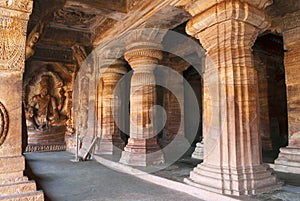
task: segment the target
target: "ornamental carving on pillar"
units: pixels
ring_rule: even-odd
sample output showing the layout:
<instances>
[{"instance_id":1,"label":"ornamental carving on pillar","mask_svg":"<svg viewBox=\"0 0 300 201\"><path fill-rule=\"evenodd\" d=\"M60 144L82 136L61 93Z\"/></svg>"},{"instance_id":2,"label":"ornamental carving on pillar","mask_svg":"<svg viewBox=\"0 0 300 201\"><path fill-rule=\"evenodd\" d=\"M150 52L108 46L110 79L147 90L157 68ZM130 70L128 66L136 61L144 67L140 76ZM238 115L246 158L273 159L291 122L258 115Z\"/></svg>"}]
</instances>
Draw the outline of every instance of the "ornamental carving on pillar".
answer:
<instances>
[{"instance_id":1,"label":"ornamental carving on pillar","mask_svg":"<svg viewBox=\"0 0 300 201\"><path fill-rule=\"evenodd\" d=\"M25 57L24 52L25 52L25 48L24 44L26 39L25 34L27 22L14 17L0 16L0 70L5 71L19 71L23 69Z\"/></svg>"},{"instance_id":2,"label":"ornamental carving on pillar","mask_svg":"<svg viewBox=\"0 0 300 201\"><path fill-rule=\"evenodd\" d=\"M25 45L26 37L27 21L32 9L32 1L28 0L6 0L0 2L0 48L0 71L19 71L23 70L25 57Z\"/></svg>"},{"instance_id":3,"label":"ornamental carving on pillar","mask_svg":"<svg viewBox=\"0 0 300 201\"><path fill-rule=\"evenodd\" d=\"M4 142L8 132L8 127L9 121L8 114L5 107L4 106L0 101L0 147Z\"/></svg>"},{"instance_id":4,"label":"ornamental carving on pillar","mask_svg":"<svg viewBox=\"0 0 300 201\"><path fill-rule=\"evenodd\" d=\"M30 12L32 11L33 1L29 0L2 0L0 3L0 7L4 7L10 9L20 11Z\"/></svg>"}]
</instances>

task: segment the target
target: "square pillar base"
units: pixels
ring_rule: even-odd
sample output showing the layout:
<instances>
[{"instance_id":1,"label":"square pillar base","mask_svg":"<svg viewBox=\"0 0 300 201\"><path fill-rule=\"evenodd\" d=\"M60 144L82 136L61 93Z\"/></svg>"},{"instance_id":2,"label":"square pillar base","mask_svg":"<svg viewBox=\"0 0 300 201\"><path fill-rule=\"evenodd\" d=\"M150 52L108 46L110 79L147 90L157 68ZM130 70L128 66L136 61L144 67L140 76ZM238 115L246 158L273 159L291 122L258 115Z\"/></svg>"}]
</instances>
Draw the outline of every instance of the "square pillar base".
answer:
<instances>
[{"instance_id":1,"label":"square pillar base","mask_svg":"<svg viewBox=\"0 0 300 201\"><path fill-rule=\"evenodd\" d=\"M134 153L126 151L123 151L119 162L127 165L134 166L141 166L145 167L151 165L156 165L163 164L164 162L164 156L162 151L161 150L157 150L159 151L148 153Z\"/></svg>"},{"instance_id":2,"label":"square pillar base","mask_svg":"<svg viewBox=\"0 0 300 201\"><path fill-rule=\"evenodd\" d=\"M100 140L99 145L98 143L98 147L95 151L95 154L102 155L118 155L120 156L122 151L124 150L125 143L123 141L113 142L111 141L113 140L107 140L103 139L105 140Z\"/></svg>"}]
</instances>

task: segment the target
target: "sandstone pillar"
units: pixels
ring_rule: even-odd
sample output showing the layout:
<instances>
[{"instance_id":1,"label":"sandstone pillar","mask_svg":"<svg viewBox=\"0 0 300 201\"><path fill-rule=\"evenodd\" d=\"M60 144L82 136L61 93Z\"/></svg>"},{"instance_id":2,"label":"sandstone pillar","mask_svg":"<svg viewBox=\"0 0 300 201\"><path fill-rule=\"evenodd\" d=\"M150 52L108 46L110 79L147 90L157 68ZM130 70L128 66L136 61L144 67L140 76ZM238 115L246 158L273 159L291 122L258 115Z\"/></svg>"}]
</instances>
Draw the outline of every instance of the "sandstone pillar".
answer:
<instances>
[{"instance_id":1,"label":"sandstone pillar","mask_svg":"<svg viewBox=\"0 0 300 201\"><path fill-rule=\"evenodd\" d=\"M180 58L177 57L173 58L169 58L169 60L166 64L169 68L164 68L164 76L160 78L159 74L156 78L165 80L159 83L163 83L166 89L163 90L163 106L165 110L166 114L165 121L158 120L165 124L163 131L163 135L159 142L163 149L165 156L165 161L168 162L173 163L190 150L191 145L187 139L185 135L185 126L184 93L185 95L184 86L184 82L183 71L187 69L191 65Z\"/></svg>"},{"instance_id":2,"label":"sandstone pillar","mask_svg":"<svg viewBox=\"0 0 300 201\"><path fill-rule=\"evenodd\" d=\"M154 107L156 104L156 83L154 73L154 71L159 60L162 59L162 52L156 49L161 45L151 40L156 33L139 33L137 30L137 37L133 36L134 40L129 42L126 48L125 58L128 62L134 71L131 79L130 98L130 137L121 157L120 162L126 164L136 166L143 166L159 164L164 162L164 158L157 141L157 133L155 121L156 117L156 112ZM143 36L147 36L144 39Z\"/></svg>"},{"instance_id":3,"label":"sandstone pillar","mask_svg":"<svg viewBox=\"0 0 300 201\"><path fill-rule=\"evenodd\" d=\"M23 176L23 172L25 168L25 160L22 154L22 130L22 78L24 69L26 32L28 19L32 9L32 1L21 1L13 0L11 1L1 1L0 6L1 11L0 18L0 84L1 88L0 93L0 200L44 200L42 192L37 192L36 187L34 182L28 180L28 178Z\"/></svg>"},{"instance_id":4,"label":"sandstone pillar","mask_svg":"<svg viewBox=\"0 0 300 201\"><path fill-rule=\"evenodd\" d=\"M270 3L268 0L254 1L247 1L232 0L228 1L211 1L207 4L202 1L196 1L185 7L194 17L187 23L187 33L199 39L207 52L206 65L203 77L204 86L203 107L204 161L195 168L190 174L190 177L184 181L191 185L219 193L233 195L237 195L254 194L262 191L266 191L278 187L276 179L262 164L261 155L261 147L258 124L259 126L257 95L257 74L254 68L252 52L251 48L259 32L268 27L265 14L262 10Z\"/></svg>"},{"instance_id":5,"label":"sandstone pillar","mask_svg":"<svg viewBox=\"0 0 300 201\"><path fill-rule=\"evenodd\" d=\"M165 90L164 97L164 107L167 113L166 127L165 128L162 142L163 146L165 146L170 143L173 139L180 141L187 141L185 137L184 124L184 84L183 71L187 69L190 65L185 62L181 62L175 59L175 61L167 63L170 68L169 70L172 70L178 73L181 79L172 78L172 73L167 73L168 77L166 79L166 89L172 89L172 92L168 90Z\"/></svg>"},{"instance_id":6,"label":"sandstone pillar","mask_svg":"<svg viewBox=\"0 0 300 201\"><path fill-rule=\"evenodd\" d=\"M121 101L122 95L126 93L124 91L119 94L116 94L116 87L118 82L126 72L125 64L122 60L118 60L106 68L104 68L102 74L102 93L100 92L102 97L100 98L101 102L101 113L98 113L98 116L101 115L101 137L98 150L97 151L98 154L114 154L121 153L124 147L124 142L121 138L120 131L116 123L116 121L120 122L121 105ZM100 95L98 92L98 96Z\"/></svg>"},{"instance_id":7,"label":"sandstone pillar","mask_svg":"<svg viewBox=\"0 0 300 201\"><path fill-rule=\"evenodd\" d=\"M255 52L254 55L254 65L257 71L258 76L258 80L259 102L259 115L260 119L259 130L262 142L262 146L263 150L273 150L273 147L271 137L270 128L269 107L269 103L268 82L267 68L266 55L261 52Z\"/></svg>"},{"instance_id":8,"label":"sandstone pillar","mask_svg":"<svg viewBox=\"0 0 300 201\"><path fill-rule=\"evenodd\" d=\"M288 121L288 127L289 137L288 146L280 149L279 157L275 161L275 170L280 171L300 174L300 122L299 118L300 112L299 96L300 90L300 75L298 72L299 68L300 56L300 13L298 10L297 12L289 14L284 18L283 23L283 34L285 50L286 50L284 60L286 81L287 93L287 99Z\"/></svg>"}]
</instances>

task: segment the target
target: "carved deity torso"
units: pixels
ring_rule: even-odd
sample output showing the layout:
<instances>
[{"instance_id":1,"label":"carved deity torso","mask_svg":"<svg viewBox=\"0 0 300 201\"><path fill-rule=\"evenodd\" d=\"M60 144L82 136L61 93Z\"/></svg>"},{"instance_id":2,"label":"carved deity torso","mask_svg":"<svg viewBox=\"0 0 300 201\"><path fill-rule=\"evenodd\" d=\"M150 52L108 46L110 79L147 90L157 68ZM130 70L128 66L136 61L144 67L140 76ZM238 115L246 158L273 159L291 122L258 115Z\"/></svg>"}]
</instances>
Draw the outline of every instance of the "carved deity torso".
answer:
<instances>
[{"instance_id":1,"label":"carved deity torso","mask_svg":"<svg viewBox=\"0 0 300 201\"><path fill-rule=\"evenodd\" d=\"M33 111L32 110L32 115L34 119L35 126L39 128L44 128L46 125L46 127L54 121L57 121L59 118L56 102L54 97L53 97L49 94L47 89L45 86L41 86L41 94L34 96L29 104Z\"/></svg>"}]
</instances>

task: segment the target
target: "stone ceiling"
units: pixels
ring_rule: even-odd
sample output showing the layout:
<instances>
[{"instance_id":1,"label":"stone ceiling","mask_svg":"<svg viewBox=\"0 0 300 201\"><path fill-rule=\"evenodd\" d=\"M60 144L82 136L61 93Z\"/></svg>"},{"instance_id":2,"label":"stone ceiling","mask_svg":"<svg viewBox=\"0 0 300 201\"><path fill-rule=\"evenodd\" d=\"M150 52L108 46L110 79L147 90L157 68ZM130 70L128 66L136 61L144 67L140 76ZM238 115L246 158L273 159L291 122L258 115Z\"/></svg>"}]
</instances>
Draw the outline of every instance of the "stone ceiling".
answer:
<instances>
[{"instance_id":1,"label":"stone ceiling","mask_svg":"<svg viewBox=\"0 0 300 201\"><path fill-rule=\"evenodd\" d=\"M189 19L189 15L181 9L171 6L164 6L167 4L159 0L152 1L140 0L34 0L34 8L28 26L28 35L32 32L36 31L38 26L42 27L40 36L38 42L34 45L35 53L31 59L56 60L68 62L73 62L71 54L73 46L83 46L88 53L96 42L96 45L109 36L117 35L120 32L138 21L142 26L151 27L161 23L160 28L172 28ZM148 13L152 13L147 18L153 17L146 23L142 23L146 21L140 18Z\"/></svg>"},{"instance_id":2,"label":"stone ceiling","mask_svg":"<svg viewBox=\"0 0 300 201\"><path fill-rule=\"evenodd\" d=\"M28 27L28 35L38 25L43 27L40 37L35 47L35 54L31 59L46 60L56 60L69 63L73 63L72 47L77 46L81 46L88 52L95 46L104 41L108 38L121 33L129 29L137 27L155 27L171 29L187 21L190 17L184 10L176 7L176 5L180 5L181 0L34 0L34 6ZM300 8L300 0L274 0L274 4L266 9L273 20L273 31L280 32L281 17L288 13Z\"/></svg>"},{"instance_id":3,"label":"stone ceiling","mask_svg":"<svg viewBox=\"0 0 300 201\"><path fill-rule=\"evenodd\" d=\"M88 49L92 46L93 38L96 32L104 32L114 25L117 21L121 21L125 17L128 7L126 0L118 1L104 1L106 0L98 1L84 1L76 0L78 1L55 0L35 0L34 5L33 12L30 19L28 27L28 34L39 24L43 24L43 29L37 44L35 46L36 53L34 57L41 59L44 57L56 57L58 55L64 55L64 57L58 59L71 62L72 56L70 58L71 51L71 47L77 45L82 46ZM111 9L109 9L103 5L111 5Z\"/></svg>"}]
</instances>

